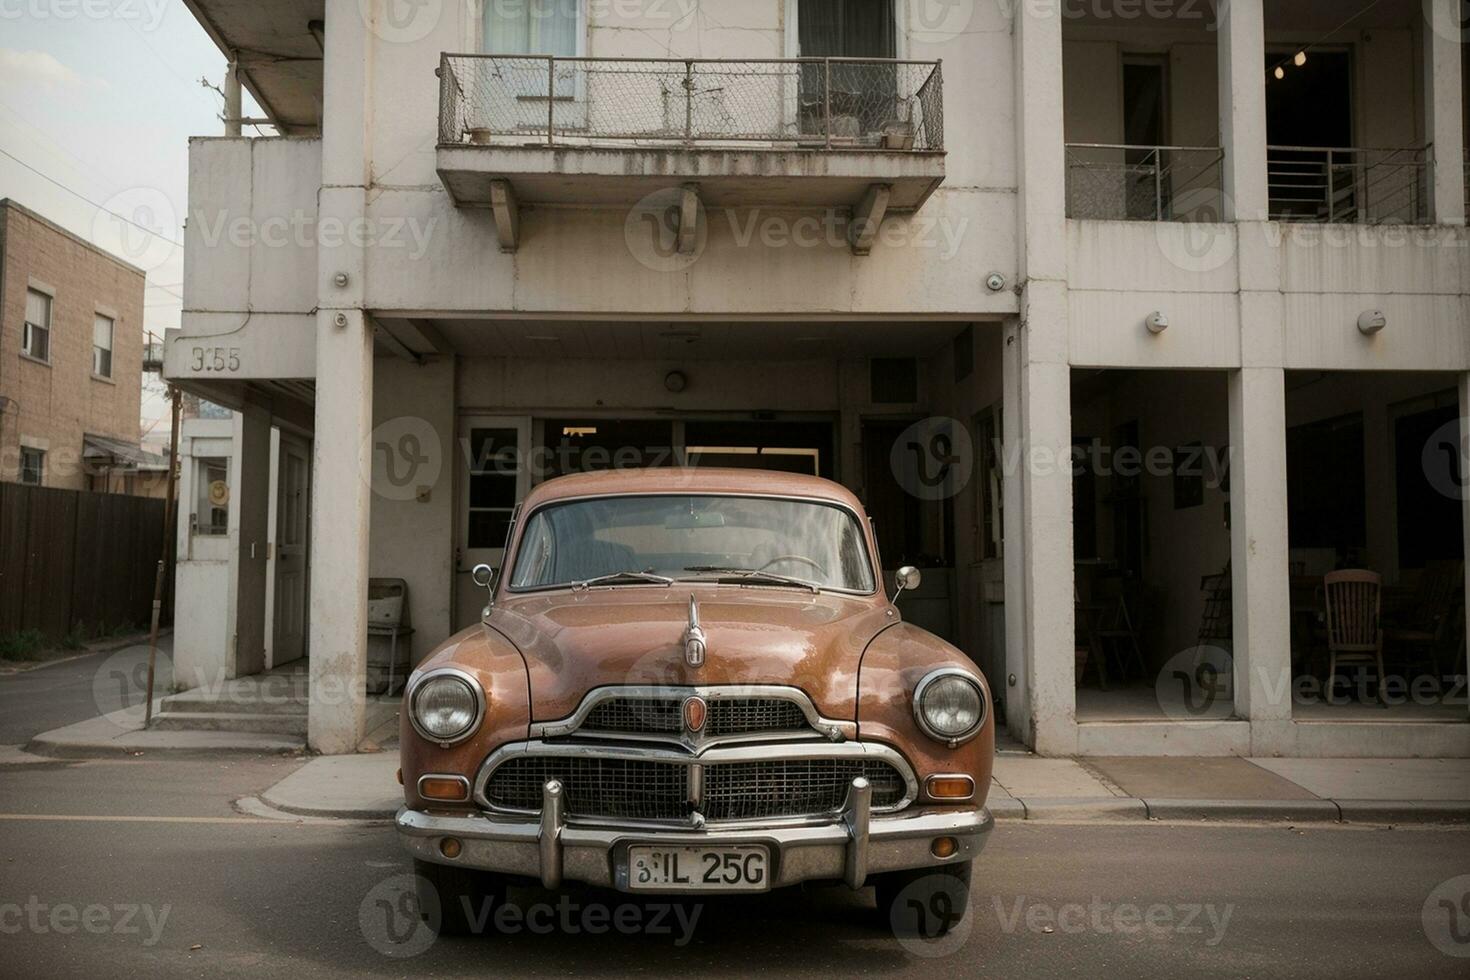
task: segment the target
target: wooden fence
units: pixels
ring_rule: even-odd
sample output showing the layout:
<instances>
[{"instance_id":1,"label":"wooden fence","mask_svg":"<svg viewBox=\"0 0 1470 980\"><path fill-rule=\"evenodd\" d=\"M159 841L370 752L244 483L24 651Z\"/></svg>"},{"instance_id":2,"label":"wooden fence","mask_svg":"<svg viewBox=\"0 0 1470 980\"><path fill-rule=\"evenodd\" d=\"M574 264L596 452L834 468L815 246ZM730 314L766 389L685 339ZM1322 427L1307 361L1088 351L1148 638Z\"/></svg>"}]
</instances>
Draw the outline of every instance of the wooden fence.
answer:
<instances>
[{"instance_id":1,"label":"wooden fence","mask_svg":"<svg viewBox=\"0 0 1470 980\"><path fill-rule=\"evenodd\" d=\"M91 636L127 623L145 629L150 620L156 568L164 538L164 500L131 496L0 483L0 635L34 628L54 642L79 625ZM161 621L172 621L172 574L167 576Z\"/></svg>"}]
</instances>

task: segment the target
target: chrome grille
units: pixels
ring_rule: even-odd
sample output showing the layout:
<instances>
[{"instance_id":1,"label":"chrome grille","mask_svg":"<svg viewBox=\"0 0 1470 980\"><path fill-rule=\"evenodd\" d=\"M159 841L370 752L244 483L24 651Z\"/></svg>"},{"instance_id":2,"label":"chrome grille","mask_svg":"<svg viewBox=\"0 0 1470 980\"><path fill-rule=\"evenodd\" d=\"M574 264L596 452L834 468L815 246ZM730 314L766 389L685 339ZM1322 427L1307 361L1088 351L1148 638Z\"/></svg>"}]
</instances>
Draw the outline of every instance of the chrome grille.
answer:
<instances>
[{"instance_id":1,"label":"chrome grille","mask_svg":"<svg viewBox=\"0 0 1470 980\"><path fill-rule=\"evenodd\" d=\"M703 734L710 737L778 732L799 732L809 729L807 718L800 705L791 700L769 697L745 697L715 698L707 698L708 715ZM683 705L686 695L645 697L623 696L607 698L592 708L580 728L588 732L658 735L677 735L683 731Z\"/></svg>"},{"instance_id":2,"label":"chrome grille","mask_svg":"<svg viewBox=\"0 0 1470 980\"><path fill-rule=\"evenodd\" d=\"M687 820L696 809L711 821L763 819L829 814L842 808L852 779L863 774L872 784L872 806L876 809L896 806L904 800L906 781L895 766L883 760L840 758L786 759L704 764L704 792L700 804L690 802L690 766L676 763L584 757L524 756L509 758L491 773L485 787L486 800L496 808L539 811L544 783L553 777L563 783L569 816L618 819Z\"/></svg>"},{"instance_id":3,"label":"chrome grille","mask_svg":"<svg viewBox=\"0 0 1470 980\"><path fill-rule=\"evenodd\" d=\"M799 731L808 727L807 719L800 706L794 702L775 698L733 698L710 700L706 730L709 735L716 736L772 731Z\"/></svg>"},{"instance_id":4,"label":"chrome grille","mask_svg":"<svg viewBox=\"0 0 1470 980\"><path fill-rule=\"evenodd\" d=\"M616 697L601 702L590 712L582 727L591 731L648 734L679 734L682 730L682 699L650 697L646 698Z\"/></svg>"},{"instance_id":5,"label":"chrome grille","mask_svg":"<svg viewBox=\"0 0 1470 980\"><path fill-rule=\"evenodd\" d=\"M554 778L563 782L568 814L627 819L679 819L690 815L685 767L649 761L592 758L522 757L512 759L495 769L484 791L492 806L524 810L540 810L544 783Z\"/></svg>"}]
</instances>

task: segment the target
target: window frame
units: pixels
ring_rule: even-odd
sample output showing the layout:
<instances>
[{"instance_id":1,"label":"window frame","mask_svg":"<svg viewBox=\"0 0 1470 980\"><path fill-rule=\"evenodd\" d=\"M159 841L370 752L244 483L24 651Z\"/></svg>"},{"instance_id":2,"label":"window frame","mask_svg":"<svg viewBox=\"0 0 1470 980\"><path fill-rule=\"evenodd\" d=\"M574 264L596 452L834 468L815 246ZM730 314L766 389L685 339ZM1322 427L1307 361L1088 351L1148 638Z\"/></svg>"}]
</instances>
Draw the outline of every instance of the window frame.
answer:
<instances>
[{"instance_id":1,"label":"window frame","mask_svg":"<svg viewBox=\"0 0 1470 980\"><path fill-rule=\"evenodd\" d=\"M466 29L468 49L482 55L527 56L535 57L535 54L489 50L486 45L485 30L485 16L490 4L497 0L482 0L482 2L466 4ZM554 57L586 57L589 49L590 15L588 0L576 0L578 26L575 32L575 47L573 55L557 55ZM527 10L533 4L543 0L524 0ZM556 0L545 0L545 2L556 2Z\"/></svg>"},{"instance_id":2,"label":"window frame","mask_svg":"<svg viewBox=\"0 0 1470 980\"><path fill-rule=\"evenodd\" d=\"M115 348L116 332L116 317L100 311L94 311L92 354L92 376L98 379L113 380L113 356ZM97 344L97 329L99 321L107 321L107 344L105 349ZM106 355L106 371L99 370L99 355L104 351Z\"/></svg>"},{"instance_id":3,"label":"window frame","mask_svg":"<svg viewBox=\"0 0 1470 980\"><path fill-rule=\"evenodd\" d=\"M54 295L34 286L27 286L26 294L28 299L33 294L43 298L45 302L46 324L33 323L27 312L23 314L23 324L21 353L28 358L43 363L50 364L50 335L54 318ZM35 353L33 346L36 331L40 331L43 348L41 353Z\"/></svg>"},{"instance_id":4,"label":"window frame","mask_svg":"<svg viewBox=\"0 0 1470 980\"><path fill-rule=\"evenodd\" d=\"M799 12L800 0L784 0L784 57L790 59L800 58ZM910 60L907 15L908 3L904 0L891 0L893 7L895 42L895 59L899 61Z\"/></svg>"},{"instance_id":5,"label":"window frame","mask_svg":"<svg viewBox=\"0 0 1470 980\"><path fill-rule=\"evenodd\" d=\"M20 464L17 476L20 484L30 486L43 486L45 475L45 459L47 451L36 447L21 445L20 450ZM27 479L27 473L33 470L35 475L34 479ZM34 457L34 468L27 461L27 457Z\"/></svg>"}]
</instances>

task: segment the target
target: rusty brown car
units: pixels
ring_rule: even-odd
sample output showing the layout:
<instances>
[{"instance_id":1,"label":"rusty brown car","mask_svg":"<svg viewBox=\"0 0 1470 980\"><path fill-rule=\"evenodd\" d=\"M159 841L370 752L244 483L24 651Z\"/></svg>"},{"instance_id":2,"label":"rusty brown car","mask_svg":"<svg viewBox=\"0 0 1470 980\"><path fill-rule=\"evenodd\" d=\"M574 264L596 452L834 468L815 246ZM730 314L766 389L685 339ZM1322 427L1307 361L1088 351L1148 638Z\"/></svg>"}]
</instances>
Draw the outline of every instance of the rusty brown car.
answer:
<instances>
[{"instance_id":1,"label":"rusty brown car","mask_svg":"<svg viewBox=\"0 0 1470 980\"><path fill-rule=\"evenodd\" d=\"M440 931L462 931L518 878L554 888L573 881L651 895L757 892L814 880L875 887L879 913L896 927L943 930L965 915L971 868L994 824L985 804L995 746L990 690L974 664L956 648L902 619L900 592L917 584L919 572L901 568L889 594L870 524L856 496L827 479L751 470L661 469L578 475L551 480L532 490L512 520L502 569L474 571L489 593L480 623L448 639L414 671L405 689L400 760L405 802L396 819L400 839L415 860L423 908Z\"/></svg>"}]
</instances>

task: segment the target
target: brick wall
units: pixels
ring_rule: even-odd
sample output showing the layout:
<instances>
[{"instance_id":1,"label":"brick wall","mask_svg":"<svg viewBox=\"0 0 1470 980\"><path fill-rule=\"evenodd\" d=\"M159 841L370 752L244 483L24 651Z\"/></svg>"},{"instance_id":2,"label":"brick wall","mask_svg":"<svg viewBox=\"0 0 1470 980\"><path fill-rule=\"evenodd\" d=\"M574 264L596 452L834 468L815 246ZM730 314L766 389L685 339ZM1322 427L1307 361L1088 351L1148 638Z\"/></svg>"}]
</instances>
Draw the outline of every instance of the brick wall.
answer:
<instances>
[{"instance_id":1,"label":"brick wall","mask_svg":"<svg viewBox=\"0 0 1470 980\"><path fill-rule=\"evenodd\" d=\"M21 445L41 447L46 451L44 486L75 489L89 488L88 474L80 462L84 432L138 444L143 338L144 273L9 200L0 202L0 395L9 399L0 415L0 481L18 481ZM21 353L27 289L32 282L42 284L53 293L49 363L39 363ZM93 322L98 311L114 317L111 380L93 377Z\"/></svg>"}]
</instances>

